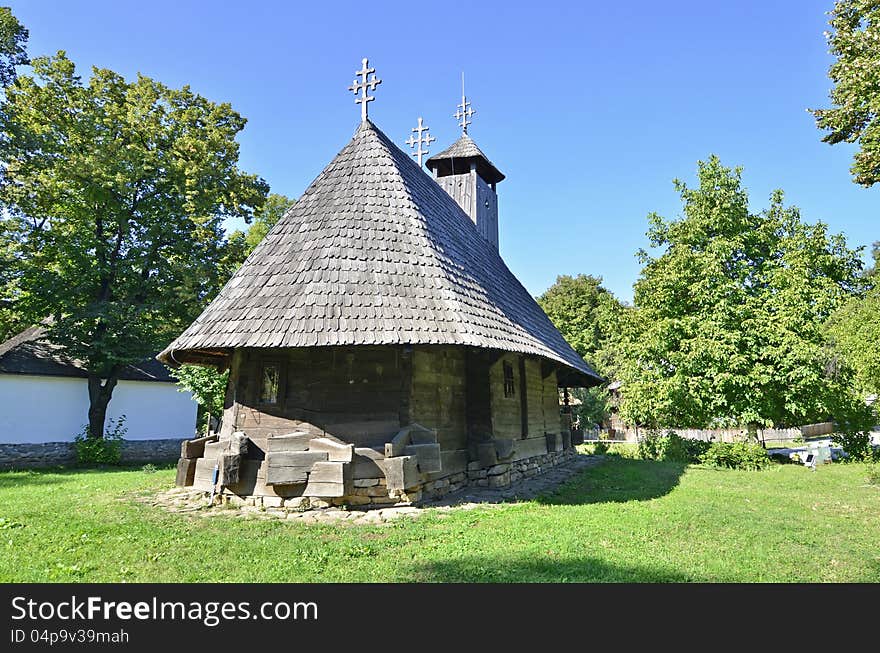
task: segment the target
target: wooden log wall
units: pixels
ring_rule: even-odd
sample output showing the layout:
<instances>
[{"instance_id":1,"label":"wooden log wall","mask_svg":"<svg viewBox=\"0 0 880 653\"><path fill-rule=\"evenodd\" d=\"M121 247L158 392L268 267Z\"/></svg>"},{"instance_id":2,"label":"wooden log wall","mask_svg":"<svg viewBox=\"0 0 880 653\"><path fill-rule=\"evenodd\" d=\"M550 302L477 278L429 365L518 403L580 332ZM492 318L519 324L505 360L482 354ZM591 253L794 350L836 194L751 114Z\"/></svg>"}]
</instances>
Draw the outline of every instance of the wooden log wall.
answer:
<instances>
[{"instance_id":1,"label":"wooden log wall","mask_svg":"<svg viewBox=\"0 0 880 653\"><path fill-rule=\"evenodd\" d=\"M264 451L267 437L301 430L313 436L329 436L360 446L372 447L381 445L400 428L403 380L402 347L366 347L324 347L265 350L247 349L235 352L241 359L233 362L230 386L234 386L234 397L229 401L227 411L232 413L234 429L244 431L257 446L252 448ZM279 383L277 404L260 403L260 387L263 365L278 365Z\"/></svg>"},{"instance_id":2,"label":"wooden log wall","mask_svg":"<svg viewBox=\"0 0 880 653\"><path fill-rule=\"evenodd\" d=\"M437 432L437 441L443 450L452 450L465 448L467 444L466 401L466 365L464 348L438 346L434 347L414 347L412 361L412 386L409 409L412 421Z\"/></svg>"}]
</instances>

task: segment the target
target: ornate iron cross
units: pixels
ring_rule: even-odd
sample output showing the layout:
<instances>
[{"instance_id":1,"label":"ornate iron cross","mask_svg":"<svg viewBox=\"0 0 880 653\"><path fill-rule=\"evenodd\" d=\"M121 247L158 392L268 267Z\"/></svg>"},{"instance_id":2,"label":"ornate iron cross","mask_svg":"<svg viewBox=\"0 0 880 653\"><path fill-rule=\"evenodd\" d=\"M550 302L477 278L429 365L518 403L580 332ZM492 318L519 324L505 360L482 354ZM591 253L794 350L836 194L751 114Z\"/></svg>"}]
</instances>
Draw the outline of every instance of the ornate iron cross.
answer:
<instances>
[{"instance_id":1,"label":"ornate iron cross","mask_svg":"<svg viewBox=\"0 0 880 653\"><path fill-rule=\"evenodd\" d=\"M421 168L424 155L429 153L428 149L422 149L422 144L428 147L432 141L437 140L432 136L427 134L429 127L423 125L423 117L418 117L418 126L410 131L417 133L417 137L412 134L406 142L411 149L417 147L416 151L411 153L411 156L416 157L419 165ZM426 132L423 138L423 132Z\"/></svg>"},{"instance_id":2,"label":"ornate iron cross","mask_svg":"<svg viewBox=\"0 0 880 653\"><path fill-rule=\"evenodd\" d=\"M360 96L355 98L356 103L361 105L362 122L367 121L368 113L367 103L374 100L376 98L368 95L368 91L375 91L376 86L380 84L382 80L375 77L375 69L368 67L368 58L362 59L362 69L356 72L362 79L355 79L349 89L357 96L360 92ZM368 78L372 73L372 78Z\"/></svg>"},{"instance_id":3,"label":"ornate iron cross","mask_svg":"<svg viewBox=\"0 0 880 653\"><path fill-rule=\"evenodd\" d=\"M464 73L462 73L462 103L457 106L457 110L453 117L460 121L458 126L461 126L463 134L467 134L467 128L471 121L467 119L476 113L470 105L471 103L467 101L464 89Z\"/></svg>"}]
</instances>

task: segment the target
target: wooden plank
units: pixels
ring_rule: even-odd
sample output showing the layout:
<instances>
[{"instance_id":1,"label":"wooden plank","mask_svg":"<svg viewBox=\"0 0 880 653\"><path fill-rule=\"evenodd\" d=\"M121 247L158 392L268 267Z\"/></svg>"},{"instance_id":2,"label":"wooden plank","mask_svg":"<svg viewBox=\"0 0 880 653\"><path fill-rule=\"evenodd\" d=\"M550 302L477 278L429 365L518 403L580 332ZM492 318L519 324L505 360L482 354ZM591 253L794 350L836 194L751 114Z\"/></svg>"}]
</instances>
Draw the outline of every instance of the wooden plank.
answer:
<instances>
[{"instance_id":1,"label":"wooden plank","mask_svg":"<svg viewBox=\"0 0 880 653\"><path fill-rule=\"evenodd\" d=\"M539 455L543 455L547 453L547 442L544 436L536 438L531 438L524 440L516 440L514 444L514 453L509 462L521 460Z\"/></svg>"},{"instance_id":2,"label":"wooden plank","mask_svg":"<svg viewBox=\"0 0 880 653\"><path fill-rule=\"evenodd\" d=\"M187 487L193 485L196 468L196 458L191 458L181 457L178 462L175 484L178 487Z\"/></svg>"},{"instance_id":3,"label":"wooden plank","mask_svg":"<svg viewBox=\"0 0 880 653\"><path fill-rule=\"evenodd\" d=\"M220 455L226 450L226 441L218 441L206 443L204 447L204 458L215 460L219 459Z\"/></svg>"},{"instance_id":4,"label":"wooden plank","mask_svg":"<svg viewBox=\"0 0 880 653\"><path fill-rule=\"evenodd\" d=\"M421 484L421 479L416 458L412 456L399 456L392 458L386 458L384 462L386 481L387 486L389 490L402 490Z\"/></svg>"},{"instance_id":5,"label":"wooden plank","mask_svg":"<svg viewBox=\"0 0 880 653\"><path fill-rule=\"evenodd\" d=\"M441 452L442 467L442 471L437 473L430 473L423 479L426 481L431 481L446 477L455 474L466 471L469 460L467 449L461 449L459 450L446 450Z\"/></svg>"},{"instance_id":6,"label":"wooden plank","mask_svg":"<svg viewBox=\"0 0 880 653\"><path fill-rule=\"evenodd\" d=\"M326 452L328 455L328 460L332 462L340 462L351 463L354 455L354 446L351 444L341 444L333 440L326 438L315 438L310 441L309 446L309 451L318 452Z\"/></svg>"},{"instance_id":7,"label":"wooden plank","mask_svg":"<svg viewBox=\"0 0 880 653\"><path fill-rule=\"evenodd\" d=\"M415 445L430 444L437 443L437 433L434 429L429 429L416 423L410 424L410 442Z\"/></svg>"},{"instance_id":8,"label":"wooden plank","mask_svg":"<svg viewBox=\"0 0 880 653\"><path fill-rule=\"evenodd\" d=\"M327 452L272 452L267 454L265 485L280 485L304 483L308 480L308 475L315 463L327 460Z\"/></svg>"},{"instance_id":9,"label":"wooden plank","mask_svg":"<svg viewBox=\"0 0 880 653\"><path fill-rule=\"evenodd\" d=\"M411 444L404 448L404 456L414 456L417 458L419 470L422 473L438 472L442 470L441 455L440 445L436 443L431 443L427 444Z\"/></svg>"},{"instance_id":10,"label":"wooden plank","mask_svg":"<svg viewBox=\"0 0 880 653\"><path fill-rule=\"evenodd\" d=\"M354 449L354 455L352 464L353 468L353 479L384 478L385 474L380 464L385 459L383 454L370 448L358 447Z\"/></svg>"},{"instance_id":11,"label":"wooden plank","mask_svg":"<svg viewBox=\"0 0 880 653\"><path fill-rule=\"evenodd\" d=\"M193 459L203 457L206 444L217 441L218 437L215 433L212 435L190 440L186 440L181 443L181 458L188 459Z\"/></svg>"},{"instance_id":12,"label":"wooden plank","mask_svg":"<svg viewBox=\"0 0 880 653\"><path fill-rule=\"evenodd\" d=\"M308 481L340 483L345 483L347 479L351 479L351 467L349 463L339 462L317 462L313 465Z\"/></svg>"},{"instance_id":13,"label":"wooden plank","mask_svg":"<svg viewBox=\"0 0 880 653\"><path fill-rule=\"evenodd\" d=\"M389 442L385 443L385 457L390 458L400 456L407 445L410 444L410 433L413 427L409 426L405 426L399 430L395 436Z\"/></svg>"},{"instance_id":14,"label":"wooden plank","mask_svg":"<svg viewBox=\"0 0 880 653\"><path fill-rule=\"evenodd\" d=\"M309 469L316 462L329 460L327 452L320 452L305 451L303 452L272 452L267 455L267 459L268 467L305 467Z\"/></svg>"},{"instance_id":15,"label":"wooden plank","mask_svg":"<svg viewBox=\"0 0 880 653\"><path fill-rule=\"evenodd\" d=\"M213 488L212 480L214 467L218 464L216 459L200 458L196 459L196 468L193 481L193 488L205 491L209 491Z\"/></svg>"},{"instance_id":16,"label":"wooden plank","mask_svg":"<svg viewBox=\"0 0 880 653\"><path fill-rule=\"evenodd\" d=\"M290 434L268 437L266 441L267 452L283 452L304 451L308 449L309 443L314 437L306 432L295 432Z\"/></svg>"},{"instance_id":17,"label":"wooden plank","mask_svg":"<svg viewBox=\"0 0 880 653\"><path fill-rule=\"evenodd\" d=\"M495 442L489 442L477 443L477 454L481 467L486 468L497 464L497 451L495 446Z\"/></svg>"},{"instance_id":18,"label":"wooden plank","mask_svg":"<svg viewBox=\"0 0 880 653\"><path fill-rule=\"evenodd\" d=\"M545 433L546 445L546 450L548 453L557 451L558 447L559 437L557 433Z\"/></svg>"},{"instance_id":19,"label":"wooden plank","mask_svg":"<svg viewBox=\"0 0 880 653\"><path fill-rule=\"evenodd\" d=\"M218 485L223 486L231 485L237 483L239 479L239 468L242 457L240 454L224 453L220 457L218 463L219 470Z\"/></svg>"},{"instance_id":20,"label":"wooden plank","mask_svg":"<svg viewBox=\"0 0 880 653\"><path fill-rule=\"evenodd\" d=\"M512 456L514 449L514 440L511 438L498 438L494 440L494 445L497 456L497 459L502 460L506 459Z\"/></svg>"},{"instance_id":21,"label":"wooden plank","mask_svg":"<svg viewBox=\"0 0 880 653\"><path fill-rule=\"evenodd\" d=\"M350 494L342 483L315 482L309 481L303 493L303 496L329 498L339 498Z\"/></svg>"}]
</instances>

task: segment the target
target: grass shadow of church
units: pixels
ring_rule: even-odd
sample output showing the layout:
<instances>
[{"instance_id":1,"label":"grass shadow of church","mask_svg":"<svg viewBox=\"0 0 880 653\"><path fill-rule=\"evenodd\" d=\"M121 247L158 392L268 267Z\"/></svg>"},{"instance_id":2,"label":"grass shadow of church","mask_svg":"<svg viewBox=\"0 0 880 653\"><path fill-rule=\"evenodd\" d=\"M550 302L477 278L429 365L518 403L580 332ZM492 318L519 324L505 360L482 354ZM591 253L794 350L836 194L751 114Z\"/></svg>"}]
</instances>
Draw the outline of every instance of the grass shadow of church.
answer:
<instances>
[{"instance_id":1,"label":"grass shadow of church","mask_svg":"<svg viewBox=\"0 0 880 653\"><path fill-rule=\"evenodd\" d=\"M678 486L687 465L675 462L665 462L630 459L617 456L608 456L603 464L590 468L571 478L553 491L536 497L535 501L544 505L579 505L614 502L646 501L666 496Z\"/></svg>"},{"instance_id":2,"label":"grass shadow of church","mask_svg":"<svg viewBox=\"0 0 880 653\"><path fill-rule=\"evenodd\" d=\"M473 555L417 564L412 567L412 578L418 582L469 583L663 583L704 582L703 579L658 566L613 563L588 555L574 556L536 555L510 556L500 555L482 556Z\"/></svg>"}]
</instances>

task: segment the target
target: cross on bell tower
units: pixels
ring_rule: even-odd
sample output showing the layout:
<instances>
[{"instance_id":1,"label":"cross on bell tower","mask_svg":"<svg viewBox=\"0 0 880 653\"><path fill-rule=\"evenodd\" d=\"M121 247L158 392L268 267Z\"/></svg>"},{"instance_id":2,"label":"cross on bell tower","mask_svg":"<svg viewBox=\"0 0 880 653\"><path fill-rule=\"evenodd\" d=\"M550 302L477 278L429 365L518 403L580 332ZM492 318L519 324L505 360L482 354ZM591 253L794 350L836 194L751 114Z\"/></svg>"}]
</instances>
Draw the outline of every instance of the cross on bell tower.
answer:
<instances>
[{"instance_id":1,"label":"cross on bell tower","mask_svg":"<svg viewBox=\"0 0 880 653\"><path fill-rule=\"evenodd\" d=\"M362 58L362 69L354 74L361 76L361 80L355 79L349 89L357 96L360 92L360 96L356 98L355 103L361 105L361 112L362 122L366 122L368 118L368 107L367 103L374 100L375 96L369 96L368 91L375 91L376 86L380 84L382 80L375 77L375 68L368 68L368 58ZM368 78L372 73L372 78Z\"/></svg>"},{"instance_id":2,"label":"cross on bell tower","mask_svg":"<svg viewBox=\"0 0 880 653\"><path fill-rule=\"evenodd\" d=\"M423 155L430 153L427 149L422 149L422 144L428 147L432 141L436 140L434 137L428 134L429 127L423 125L423 118L419 116L417 127L410 130L418 136L410 135L409 139L405 141L412 149L417 147L416 151L410 154L417 159L419 167L422 167ZM425 135L423 138L423 131Z\"/></svg>"},{"instance_id":3,"label":"cross on bell tower","mask_svg":"<svg viewBox=\"0 0 880 653\"><path fill-rule=\"evenodd\" d=\"M464 88L464 74L462 71L462 100L461 104L457 105L457 110L453 117L459 120L459 125L462 129L462 134L467 134L468 130L468 125L472 122L468 119L475 114L475 110L471 107L471 103L467 101Z\"/></svg>"}]
</instances>

